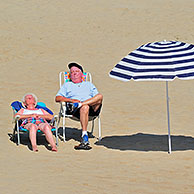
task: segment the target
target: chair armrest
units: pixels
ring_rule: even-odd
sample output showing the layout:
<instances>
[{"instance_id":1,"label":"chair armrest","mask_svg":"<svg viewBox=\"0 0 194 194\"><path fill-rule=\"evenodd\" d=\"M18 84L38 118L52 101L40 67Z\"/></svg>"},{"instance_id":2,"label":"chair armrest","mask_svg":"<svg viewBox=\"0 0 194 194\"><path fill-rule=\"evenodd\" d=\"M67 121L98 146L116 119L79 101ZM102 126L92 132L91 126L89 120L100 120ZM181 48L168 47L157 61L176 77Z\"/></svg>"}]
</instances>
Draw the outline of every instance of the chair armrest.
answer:
<instances>
[{"instance_id":1,"label":"chair armrest","mask_svg":"<svg viewBox=\"0 0 194 194\"><path fill-rule=\"evenodd\" d=\"M61 107L64 112L66 111L66 102L60 102Z\"/></svg>"},{"instance_id":2,"label":"chair armrest","mask_svg":"<svg viewBox=\"0 0 194 194\"><path fill-rule=\"evenodd\" d=\"M13 123L16 123L20 118L19 114L18 116L17 114L13 119Z\"/></svg>"},{"instance_id":3,"label":"chair armrest","mask_svg":"<svg viewBox=\"0 0 194 194\"><path fill-rule=\"evenodd\" d=\"M53 123L57 122L58 118L58 115L54 115L54 116L51 121L51 123Z\"/></svg>"},{"instance_id":4,"label":"chair armrest","mask_svg":"<svg viewBox=\"0 0 194 194\"><path fill-rule=\"evenodd\" d=\"M62 116L73 117L73 116L71 112L71 110L69 110L68 103L69 102L65 103L67 102L60 102L60 110L59 115ZM71 102L70 104L72 104Z\"/></svg>"},{"instance_id":5,"label":"chair armrest","mask_svg":"<svg viewBox=\"0 0 194 194\"><path fill-rule=\"evenodd\" d=\"M61 105L66 107L66 102L61 102Z\"/></svg>"}]
</instances>

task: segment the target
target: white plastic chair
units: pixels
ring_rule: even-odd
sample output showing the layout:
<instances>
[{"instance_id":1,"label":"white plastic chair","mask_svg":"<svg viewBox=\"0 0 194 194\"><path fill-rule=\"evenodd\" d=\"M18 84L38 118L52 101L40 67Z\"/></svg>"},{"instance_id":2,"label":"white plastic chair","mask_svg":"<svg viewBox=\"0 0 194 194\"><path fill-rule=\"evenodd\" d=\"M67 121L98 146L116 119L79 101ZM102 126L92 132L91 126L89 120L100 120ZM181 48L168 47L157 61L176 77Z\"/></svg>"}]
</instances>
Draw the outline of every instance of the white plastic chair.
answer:
<instances>
[{"instance_id":1,"label":"white plastic chair","mask_svg":"<svg viewBox=\"0 0 194 194\"><path fill-rule=\"evenodd\" d=\"M76 121L80 121L80 120L72 115L67 114L67 109L65 101L60 103L60 108L58 120L58 125L57 129L59 126L59 124L62 117L62 121L63 125L62 124L63 130L63 137L64 143L66 140L66 125L65 127L66 122L66 118L69 118ZM89 116L89 122L92 121L92 128L90 133L93 134L94 126L94 121L97 117L98 119L98 140L100 141L102 139L101 134L101 127L100 114L97 116ZM70 81L69 72L60 72L59 75L59 83L60 89L65 81L66 82ZM83 81L90 81L92 84L92 77L90 73L88 72L84 72L83 75Z\"/></svg>"}]
</instances>

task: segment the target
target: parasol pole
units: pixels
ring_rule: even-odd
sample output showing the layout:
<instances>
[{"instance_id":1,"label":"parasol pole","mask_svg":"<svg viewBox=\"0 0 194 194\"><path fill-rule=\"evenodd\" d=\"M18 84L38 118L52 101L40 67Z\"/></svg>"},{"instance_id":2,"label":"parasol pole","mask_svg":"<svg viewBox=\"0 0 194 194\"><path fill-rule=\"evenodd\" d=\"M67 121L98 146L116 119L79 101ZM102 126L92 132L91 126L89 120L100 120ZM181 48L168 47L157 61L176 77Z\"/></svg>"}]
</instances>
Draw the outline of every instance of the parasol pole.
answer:
<instances>
[{"instance_id":1,"label":"parasol pole","mask_svg":"<svg viewBox=\"0 0 194 194\"><path fill-rule=\"evenodd\" d=\"M168 81L166 81L166 94L167 106L167 110L168 124L168 141L169 149L168 153L171 154L171 142L170 127L170 118L169 107L169 103L168 88Z\"/></svg>"}]
</instances>

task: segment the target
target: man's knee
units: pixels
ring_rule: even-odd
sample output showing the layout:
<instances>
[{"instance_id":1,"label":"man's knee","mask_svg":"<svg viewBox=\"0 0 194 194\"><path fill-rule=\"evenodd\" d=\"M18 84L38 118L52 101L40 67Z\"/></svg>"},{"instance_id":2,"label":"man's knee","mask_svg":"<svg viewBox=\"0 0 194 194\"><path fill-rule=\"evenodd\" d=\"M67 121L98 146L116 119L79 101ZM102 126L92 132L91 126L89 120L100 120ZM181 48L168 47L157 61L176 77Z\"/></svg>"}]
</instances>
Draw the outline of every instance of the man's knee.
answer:
<instances>
[{"instance_id":1,"label":"man's knee","mask_svg":"<svg viewBox=\"0 0 194 194\"><path fill-rule=\"evenodd\" d=\"M89 112L89 105L83 105L80 109L80 114L83 113L88 114Z\"/></svg>"},{"instance_id":2,"label":"man's knee","mask_svg":"<svg viewBox=\"0 0 194 194\"><path fill-rule=\"evenodd\" d=\"M103 99L103 95L100 93L98 94L100 99Z\"/></svg>"},{"instance_id":3,"label":"man's knee","mask_svg":"<svg viewBox=\"0 0 194 194\"><path fill-rule=\"evenodd\" d=\"M103 95L101 94L99 94L99 100L101 104L103 100Z\"/></svg>"}]
</instances>

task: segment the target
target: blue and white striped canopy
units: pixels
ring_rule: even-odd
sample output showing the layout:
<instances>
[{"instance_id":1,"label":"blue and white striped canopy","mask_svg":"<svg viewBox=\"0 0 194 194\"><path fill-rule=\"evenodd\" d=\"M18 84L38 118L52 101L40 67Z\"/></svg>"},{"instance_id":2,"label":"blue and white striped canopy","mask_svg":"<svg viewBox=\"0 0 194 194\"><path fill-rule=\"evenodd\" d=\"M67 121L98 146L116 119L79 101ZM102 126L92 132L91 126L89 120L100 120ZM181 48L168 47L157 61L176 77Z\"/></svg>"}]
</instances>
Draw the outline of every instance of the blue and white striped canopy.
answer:
<instances>
[{"instance_id":1,"label":"blue and white striped canopy","mask_svg":"<svg viewBox=\"0 0 194 194\"><path fill-rule=\"evenodd\" d=\"M153 80L166 81L170 81L176 78L183 79L194 79L194 45L181 42L177 41L165 41L161 42L155 42L146 44L141 46L134 51L129 54L125 57L114 67L110 73L110 77L118 79L124 81L128 81L132 79L139 81Z\"/></svg>"}]
</instances>

